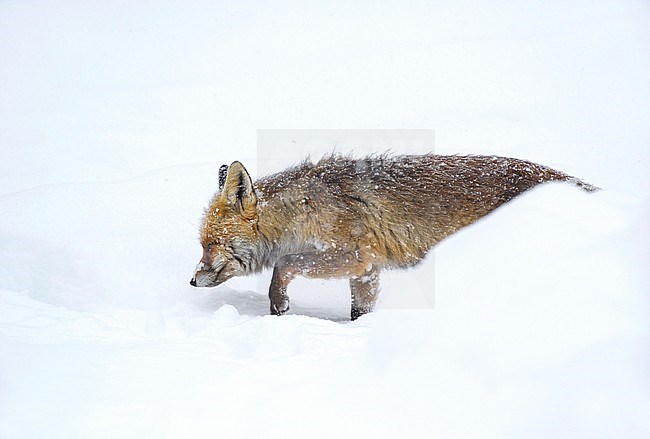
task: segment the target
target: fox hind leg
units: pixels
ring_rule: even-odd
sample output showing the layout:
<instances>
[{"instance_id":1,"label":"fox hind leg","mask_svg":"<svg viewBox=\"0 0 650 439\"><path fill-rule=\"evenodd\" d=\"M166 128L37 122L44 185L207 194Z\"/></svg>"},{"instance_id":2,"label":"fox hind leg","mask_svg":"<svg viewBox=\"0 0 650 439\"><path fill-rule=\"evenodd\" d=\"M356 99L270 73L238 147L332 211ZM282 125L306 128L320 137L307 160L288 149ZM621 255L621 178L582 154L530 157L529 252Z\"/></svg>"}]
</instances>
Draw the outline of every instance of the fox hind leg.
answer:
<instances>
[{"instance_id":1,"label":"fox hind leg","mask_svg":"<svg viewBox=\"0 0 650 439\"><path fill-rule=\"evenodd\" d=\"M352 304L351 311L351 320L355 320L362 315L372 311L378 298L379 288L379 269L373 268L362 276L354 277L350 278L349 282L350 284Z\"/></svg>"}]
</instances>

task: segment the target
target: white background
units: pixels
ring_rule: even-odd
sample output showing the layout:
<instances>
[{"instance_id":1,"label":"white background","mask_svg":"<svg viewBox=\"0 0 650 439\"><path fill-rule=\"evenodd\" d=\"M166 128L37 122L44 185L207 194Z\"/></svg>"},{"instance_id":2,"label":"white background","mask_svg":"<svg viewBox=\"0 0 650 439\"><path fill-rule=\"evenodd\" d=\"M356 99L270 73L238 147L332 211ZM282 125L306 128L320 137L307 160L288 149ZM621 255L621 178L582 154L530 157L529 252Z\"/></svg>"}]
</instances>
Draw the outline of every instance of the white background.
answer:
<instances>
[{"instance_id":1,"label":"white background","mask_svg":"<svg viewBox=\"0 0 650 439\"><path fill-rule=\"evenodd\" d=\"M570 437L649 437L648 342L650 151L650 8L645 1L340 2L4 1L0 1L0 437ZM336 285L326 294L294 289L293 315L270 318L264 290L256 279L237 279L215 289L197 290L187 284L200 254L197 229L203 208L216 188L218 166L236 160L258 167L257 133L259 129L435 129L435 152L498 154L536 161L578 176L605 189L590 196L566 184L539 187L439 245L436 251L436 309L395 309L396 296L413 289L417 271L388 274L377 312L347 323L347 293Z\"/></svg>"}]
</instances>

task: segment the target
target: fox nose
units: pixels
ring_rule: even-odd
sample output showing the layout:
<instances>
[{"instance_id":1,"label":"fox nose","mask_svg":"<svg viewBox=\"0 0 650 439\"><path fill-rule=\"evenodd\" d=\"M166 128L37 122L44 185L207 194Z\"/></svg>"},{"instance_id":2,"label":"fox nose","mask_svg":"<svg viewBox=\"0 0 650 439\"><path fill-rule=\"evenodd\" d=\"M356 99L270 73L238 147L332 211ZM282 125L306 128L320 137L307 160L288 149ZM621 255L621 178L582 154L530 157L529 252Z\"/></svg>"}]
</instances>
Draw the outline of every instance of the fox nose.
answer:
<instances>
[{"instance_id":1,"label":"fox nose","mask_svg":"<svg viewBox=\"0 0 650 439\"><path fill-rule=\"evenodd\" d=\"M196 287L196 279L194 278L193 277L190 281L190 285Z\"/></svg>"}]
</instances>

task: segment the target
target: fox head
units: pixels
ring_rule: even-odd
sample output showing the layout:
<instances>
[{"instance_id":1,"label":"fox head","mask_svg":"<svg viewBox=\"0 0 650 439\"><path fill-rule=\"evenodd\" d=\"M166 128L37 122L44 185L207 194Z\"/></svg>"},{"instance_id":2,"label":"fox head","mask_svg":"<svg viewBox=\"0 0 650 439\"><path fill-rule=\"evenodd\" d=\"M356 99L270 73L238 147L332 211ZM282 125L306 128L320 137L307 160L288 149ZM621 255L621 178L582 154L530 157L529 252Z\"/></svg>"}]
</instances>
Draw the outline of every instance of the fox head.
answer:
<instances>
[{"instance_id":1,"label":"fox head","mask_svg":"<svg viewBox=\"0 0 650 439\"><path fill-rule=\"evenodd\" d=\"M256 267L255 255L259 238L257 226L257 197L249 174L240 162L234 161L229 168L224 164L219 171L219 190L215 195L205 212L200 231L200 239L203 250L203 255L189 284L199 287L211 287L219 285L232 277L246 275L254 271Z\"/></svg>"}]
</instances>

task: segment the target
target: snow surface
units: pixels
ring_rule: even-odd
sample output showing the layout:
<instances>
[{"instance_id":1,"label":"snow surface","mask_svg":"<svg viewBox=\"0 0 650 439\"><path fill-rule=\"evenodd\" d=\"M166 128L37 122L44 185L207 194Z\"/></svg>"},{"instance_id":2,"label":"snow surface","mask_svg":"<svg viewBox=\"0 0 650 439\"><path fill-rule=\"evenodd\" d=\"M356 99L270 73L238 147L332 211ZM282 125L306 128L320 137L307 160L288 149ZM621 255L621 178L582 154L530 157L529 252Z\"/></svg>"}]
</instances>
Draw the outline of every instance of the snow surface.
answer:
<instances>
[{"instance_id":1,"label":"snow surface","mask_svg":"<svg viewBox=\"0 0 650 439\"><path fill-rule=\"evenodd\" d=\"M650 167L649 8L646 2L449 2L445 5L388 3L307 5L297 2L217 4L210 2L4 2L0 4L0 265L0 438L141 437L650 437L650 250ZM349 294L344 281L291 283L292 315L268 317L268 272L258 278L234 279L215 289L193 289L188 283L201 254L197 228L204 207L217 187L219 165L240 159L254 175L268 164L256 162L257 128L435 128L438 153L483 153L516 156L552 166L605 188L591 195L564 183L539 187L442 243L418 269L383 274L379 310L349 323ZM274 171L332 144L340 151L386 147L374 138L335 131L316 148L283 146ZM402 297L425 288L435 290L435 307L424 298L405 301ZM394 152L413 150L393 143Z\"/></svg>"}]
</instances>

